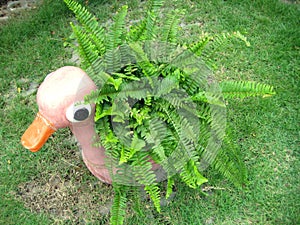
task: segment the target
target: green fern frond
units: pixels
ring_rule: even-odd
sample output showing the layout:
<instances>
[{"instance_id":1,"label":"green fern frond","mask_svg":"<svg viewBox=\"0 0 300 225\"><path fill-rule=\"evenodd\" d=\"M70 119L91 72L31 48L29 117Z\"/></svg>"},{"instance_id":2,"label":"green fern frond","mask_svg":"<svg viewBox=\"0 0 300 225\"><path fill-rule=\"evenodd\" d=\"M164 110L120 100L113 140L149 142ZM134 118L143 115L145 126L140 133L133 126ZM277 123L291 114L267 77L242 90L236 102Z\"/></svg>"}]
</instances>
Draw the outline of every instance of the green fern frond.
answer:
<instances>
[{"instance_id":1,"label":"green fern frond","mask_svg":"<svg viewBox=\"0 0 300 225\"><path fill-rule=\"evenodd\" d=\"M155 87L154 85L154 89L155 97L157 97L158 98L163 96L167 96L174 90L178 90L179 86L175 78L170 76L167 76L167 77L161 80L157 80Z\"/></svg>"},{"instance_id":2,"label":"green fern frond","mask_svg":"<svg viewBox=\"0 0 300 225\"><path fill-rule=\"evenodd\" d=\"M148 13L145 23L145 40L154 40L156 37L157 36L156 31L157 27L155 25L156 21L156 17L154 13L152 12L148 12L147 15Z\"/></svg>"},{"instance_id":3,"label":"green fern frond","mask_svg":"<svg viewBox=\"0 0 300 225\"><path fill-rule=\"evenodd\" d=\"M102 70L101 60L98 58L106 52L105 45L104 46L105 41L105 37L103 28L98 24L96 17L89 13L87 9L78 3L73 0L64 0L66 4L74 13L80 25L75 25L71 24L73 32L76 37L78 44L78 52L82 59L81 66L95 81L99 81L100 85L102 82L101 77L98 76Z\"/></svg>"},{"instance_id":4,"label":"green fern frond","mask_svg":"<svg viewBox=\"0 0 300 225\"><path fill-rule=\"evenodd\" d=\"M211 121L211 108L209 104L197 104L197 115L199 119L203 122L205 121L206 124L209 124Z\"/></svg>"},{"instance_id":5,"label":"green fern frond","mask_svg":"<svg viewBox=\"0 0 300 225\"><path fill-rule=\"evenodd\" d=\"M120 53L119 49L116 48L114 49L107 50L104 56L105 68L105 72L109 74L114 74L112 73L118 72L122 65L122 56Z\"/></svg>"},{"instance_id":6,"label":"green fern frond","mask_svg":"<svg viewBox=\"0 0 300 225\"><path fill-rule=\"evenodd\" d=\"M220 83L220 87L222 91L222 93L225 99L232 98L239 98L254 97L258 96L267 97L274 95L275 93L272 86L264 84L254 82L246 81L224 81Z\"/></svg>"},{"instance_id":7,"label":"green fern frond","mask_svg":"<svg viewBox=\"0 0 300 225\"><path fill-rule=\"evenodd\" d=\"M91 92L89 95L85 96L85 102L90 103L101 104L105 101L109 101L109 97L111 96L115 96L118 92L115 88L109 85L102 85L102 88L100 85L100 88ZM106 78L102 79L101 79L104 83L107 78ZM102 76L99 77L102 78ZM106 72L105 74L107 74ZM104 74L103 76L105 76Z\"/></svg>"},{"instance_id":8,"label":"green fern frond","mask_svg":"<svg viewBox=\"0 0 300 225\"><path fill-rule=\"evenodd\" d=\"M113 25L112 25L108 34L107 33L107 38L106 47L105 61L106 65L106 72L111 73L119 72L118 71L121 67L122 69L122 63L123 65L122 59L127 58L122 55L123 51L124 52L122 48L120 47L126 48L125 51L128 50L125 46L126 33L125 24L125 18L127 14L127 10L129 8L125 5L126 6L121 7L114 17Z\"/></svg>"},{"instance_id":9,"label":"green fern frond","mask_svg":"<svg viewBox=\"0 0 300 225\"><path fill-rule=\"evenodd\" d=\"M165 1L166 0L149 0L148 2L148 6L146 11L150 11L156 13L154 14L158 14Z\"/></svg>"},{"instance_id":10,"label":"green fern frond","mask_svg":"<svg viewBox=\"0 0 300 225\"><path fill-rule=\"evenodd\" d=\"M113 225L119 225L123 224L125 218L126 210L127 197L126 196L126 186L120 186L116 184L117 185L113 185L114 195L114 199L113 204L111 210L111 214L110 223Z\"/></svg>"},{"instance_id":11,"label":"green fern frond","mask_svg":"<svg viewBox=\"0 0 300 225\"><path fill-rule=\"evenodd\" d=\"M204 145L204 149L201 155L200 161L200 165L203 169L204 168L209 164L213 163L219 150L221 147L222 142L225 135L226 119L226 111L224 107L217 106L213 106L214 108L215 109L210 111L210 116L211 118L209 123L206 122L207 126L206 125L202 123L203 128L205 133L205 129L209 129L209 138L207 141L207 145Z\"/></svg>"},{"instance_id":12,"label":"green fern frond","mask_svg":"<svg viewBox=\"0 0 300 225\"><path fill-rule=\"evenodd\" d=\"M167 187L166 194L165 198L168 199L171 195L173 193L174 179L173 177L168 177L167 183Z\"/></svg>"},{"instance_id":13,"label":"green fern frond","mask_svg":"<svg viewBox=\"0 0 300 225\"><path fill-rule=\"evenodd\" d=\"M149 2L149 6L147 7L145 19L141 22L138 28L140 29L135 31L135 33L138 35L135 35L135 39L138 40L153 40L156 36L156 31L157 27L155 26L156 24L159 12L159 10L163 4L164 2L164 0L150 0Z\"/></svg>"},{"instance_id":14,"label":"green fern frond","mask_svg":"<svg viewBox=\"0 0 300 225\"><path fill-rule=\"evenodd\" d=\"M180 174L181 179L190 187L194 189L198 188L199 187L204 183L208 181L203 175L199 172L197 164L194 160L195 159L190 159L183 168L183 169Z\"/></svg>"},{"instance_id":15,"label":"green fern frond","mask_svg":"<svg viewBox=\"0 0 300 225\"><path fill-rule=\"evenodd\" d=\"M248 41L246 36L242 35L239 31L234 31L236 32L233 32L232 36L239 39L244 42L247 47L251 46L250 42Z\"/></svg>"},{"instance_id":16,"label":"green fern frond","mask_svg":"<svg viewBox=\"0 0 300 225\"><path fill-rule=\"evenodd\" d=\"M118 91L115 88L104 86L101 91L93 92L91 96L86 98L88 100L97 102L101 102L105 99L109 98L114 100L119 101L130 98L140 100L142 99L146 101L150 97L154 97L163 96L167 99L169 97L171 101L173 99L168 96L167 96L172 90L177 88L177 85L170 79L159 80L157 77L148 77L148 79L142 79L134 81L128 83L124 81L120 86ZM151 68L148 69L149 73L156 73Z\"/></svg>"},{"instance_id":17,"label":"green fern frond","mask_svg":"<svg viewBox=\"0 0 300 225\"><path fill-rule=\"evenodd\" d=\"M117 101L119 101L130 98L139 100L143 99L146 101L149 97L153 96L157 97L162 96L166 99L170 99L170 101L177 98L172 98L173 96L170 92L177 89L177 84L171 79L166 78L160 81L157 77L149 77L149 79L135 79L131 82L123 82L118 86L117 91L115 85L112 81L116 81L109 74L102 72L103 79L107 80L106 85L102 86L101 90L93 91L90 95L85 97L85 101L89 102L98 103L103 103L103 101L110 99ZM180 103L173 102L171 103L175 106L183 105ZM152 73L156 73L156 69L154 72L151 68L148 71ZM178 97L177 100L182 101Z\"/></svg>"},{"instance_id":18,"label":"green fern frond","mask_svg":"<svg viewBox=\"0 0 300 225\"><path fill-rule=\"evenodd\" d=\"M137 164L139 164L140 165L132 164L132 168L131 166L134 176L135 180L141 185L148 185L152 184L156 182L156 176L152 170L152 164L147 160L150 160L145 158ZM143 154L139 152L140 153L136 154L132 157L132 161L136 160L136 158L141 158L139 157Z\"/></svg>"},{"instance_id":19,"label":"green fern frond","mask_svg":"<svg viewBox=\"0 0 300 225\"><path fill-rule=\"evenodd\" d=\"M146 21L145 28L145 40L155 40L153 39L157 36L156 32L157 28L156 23L159 15L159 11L161 7L164 3L164 0L150 0L150 10L147 11L147 16L145 20Z\"/></svg>"},{"instance_id":20,"label":"green fern frond","mask_svg":"<svg viewBox=\"0 0 300 225\"><path fill-rule=\"evenodd\" d=\"M129 98L138 99L136 100L146 99L149 93L150 90L151 92L151 86L150 88L149 83L144 80L140 80L142 81L132 82L124 85L121 90L118 94L117 99L119 100Z\"/></svg>"},{"instance_id":21,"label":"green fern frond","mask_svg":"<svg viewBox=\"0 0 300 225\"><path fill-rule=\"evenodd\" d=\"M155 144L157 145L152 147L152 152L151 157L155 162L160 164L162 162L167 159L166 153L167 151L161 143L159 144Z\"/></svg>"},{"instance_id":22,"label":"green fern frond","mask_svg":"<svg viewBox=\"0 0 300 225\"><path fill-rule=\"evenodd\" d=\"M154 184L150 185L146 185L144 188L144 189L149 195L158 213L159 212L161 211L160 202L160 190L158 186L156 185L158 184Z\"/></svg>"},{"instance_id":23,"label":"green fern frond","mask_svg":"<svg viewBox=\"0 0 300 225\"><path fill-rule=\"evenodd\" d=\"M131 48L134 54L138 64L142 71L144 76L147 77L156 76L158 71L154 64L152 64L148 58L147 54L139 43L130 43L129 45Z\"/></svg>"},{"instance_id":24,"label":"green fern frond","mask_svg":"<svg viewBox=\"0 0 300 225\"><path fill-rule=\"evenodd\" d=\"M250 46L250 43L248 42L246 37L239 32L234 32L230 33L226 32L228 33L223 33L219 35L215 35L215 36L211 38L212 44L210 47L211 47L215 50L219 49L219 48L224 46L229 43L233 40L239 39L240 40L244 42L246 46Z\"/></svg>"},{"instance_id":25,"label":"green fern frond","mask_svg":"<svg viewBox=\"0 0 300 225\"><path fill-rule=\"evenodd\" d=\"M168 123L168 127L172 129L172 139L166 147L166 149L170 148L173 150L168 154L168 158L160 162L165 171L171 176L181 170L186 163L192 156L197 154L195 150L198 144L198 140L197 135L198 135L197 126L192 126L191 122L192 120L189 121L185 116L178 114L176 110L170 110L170 108L166 107L167 103L162 104L160 103L159 107L155 109L162 112L157 114L167 123Z\"/></svg>"},{"instance_id":26,"label":"green fern frond","mask_svg":"<svg viewBox=\"0 0 300 225\"><path fill-rule=\"evenodd\" d=\"M146 27L146 22L143 20L137 24L131 26L130 29L130 30L127 36L127 40L130 42L135 42L144 40L143 39L143 35L145 31Z\"/></svg>"},{"instance_id":27,"label":"green fern frond","mask_svg":"<svg viewBox=\"0 0 300 225\"><path fill-rule=\"evenodd\" d=\"M202 37L198 41L193 43L188 46L188 49L192 51L195 55L200 56L202 55L202 52L203 50L212 38L213 37L211 37L207 35Z\"/></svg>"},{"instance_id":28,"label":"green fern frond","mask_svg":"<svg viewBox=\"0 0 300 225\"><path fill-rule=\"evenodd\" d=\"M97 21L97 18L90 13L86 8L73 0L64 0L64 1L69 8L69 9L73 11L79 23L81 24L85 34L96 47L100 55L102 55L105 51L105 47L104 42L105 44L104 33L104 29L100 26L99 25Z\"/></svg>"},{"instance_id":29,"label":"green fern frond","mask_svg":"<svg viewBox=\"0 0 300 225\"><path fill-rule=\"evenodd\" d=\"M86 102L97 103L101 104L105 101L110 101L115 103L115 104L119 101L125 100L129 98L140 100L142 99L146 99L150 91L152 90L150 86L149 87L149 82L146 82L146 80L142 80L138 81L134 81L129 83L123 82L120 87L117 91L114 86L109 85L105 85L100 89L102 90L97 90L92 92L88 96L84 97Z\"/></svg>"},{"instance_id":30,"label":"green fern frond","mask_svg":"<svg viewBox=\"0 0 300 225\"><path fill-rule=\"evenodd\" d=\"M184 14L185 13L181 10L177 9L173 11L171 11L167 16L164 25L162 29L162 39L163 43L164 41L170 43L177 43L178 26L179 23L181 18Z\"/></svg>"},{"instance_id":31,"label":"green fern frond","mask_svg":"<svg viewBox=\"0 0 300 225\"><path fill-rule=\"evenodd\" d=\"M229 136L226 136L223 142L222 148L219 151L215 159L212 164L213 168L215 169L221 174L234 184L234 185L238 187L242 187L242 185L246 183L247 177L247 170L245 165L242 159L241 154L238 150L236 146L230 141L229 140Z\"/></svg>"},{"instance_id":32,"label":"green fern frond","mask_svg":"<svg viewBox=\"0 0 300 225\"><path fill-rule=\"evenodd\" d=\"M164 0L150 0L147 7L146 14L143 20L142 20L136 24L130 27L130 30L127 36L127 40L134 43L134 42L148 40L153 40L154 37L156 37L156 31L157 27L155 26L159 13L159 11L164 2Z\"/></svg>"},{"instance_id":33,"label":"green fern frond","mask_svg":"<svg viewBox=\"0 0 300 225\"><path fill-rule=\"evenodd\" d=\"M197 47L192 45L190 49L203 59L210 68L215 69L217 68L215 64L212 59L216 58L215 55L223 48L230 44L234 40L240 40L244 42L246 46L250 46L250 44L245 36L243 35L239 32L231 32L233 33L226 32L228 33L224 33L217 35L211 36L205 35L203 38L203 48L201 45L201 39L199 43L200 45L198 50L193 50L194 47L198 48Z\"/></svg>"},{"instance_id":34,"label":"green fern frond","mask_svg":"<svg viewBox=\"0 0 300 225\"><path fill-rule=\"evenodd\" d=\"M168 124L172 126L178 138L183 139L181 140L185 139L194 143L198 141L197 134L197 124L193 123L192 121L193 117L196 118L196 116L182 110L176 110L171 104L166 101L163 100L157 101L155 105L157 106L156 109L164 113L165 114L161 116L165 119ZM186 113L186 115L183 114Z\"/></svg>"},{"instance_id":35,"label":"green fern frond","mask_svg":"<svg viewBox=\"0 0 300 225\"><path fill-rule=\"evenodd\" d=\"M206 169L208 165L212 164L215 159L218 152L221 147L222 142L225 135L226 119L226 112L225 107L220 106L216 105L209 105L209 120L201 120L200 127L200 137L197 150L200 156L200 164L201 170ZM205 118L205 112L204 115Z\"/></svg>"},{"instance_id":36,"label":"green fern frond","mask_svg":"<svg viewBox=\"0 0 300 225\"><path fill-rule=\"evenodd\" d=\"M194 81L192 80L194 79L186 78L185 81L186 82L182 82L181 87L187 92L189 96L192 96L200 92L202 90L199 90L200 88L198 84Z\"/></svg>"},{"instance_id":37,"label":"green fern frond","mask_svg":"<svg viewBox=\"0 0 300 225\"><path fill-rule=\"evenodd\" d=\"M148 145L151 145L152 149L152 158L155 162L159 163L167 159L168 150L165 147L164 142L168 141L168 146L171 146L173 141L169 138L171 135L168 130L165 123L160 119L159 118L155 118L151 120L149 124L148 132L145 133L143 137L145 141L146 141Z\"/></svg>"},{"instance_id":38,"label":"green fern frond","mask_svg":"<svg viewBox=\"0 0 300 225\"><path fill-rule=\"evenodd\" d=\"M71 26L76 37L78 42L79 47L78 48L78 52L81 57L83 61L83 69L85 69L92 66L94 62L98 59L98 54L96 48L96 47L90 40L84 32L81 27L77 26L76 26L71 23Z\"/></svg>"},{"instance_id":39,"label":"green fern frond","mask_svg":"<svg viewBox=\"0 0 300 225\"><path fill-rule=\"evenodd\" d=\"M121 148L121 147L117 138L113 132L112 132L110 127L109 124L109 119L106 117L104 117L96 122L96 129L98 136L99 134L99 139L93 144L97 147L104 147L106 151L106 155L112 160L117 159L119 159L120 155L119 149Z\"/></svg>"},{"instance_id":40,"label":"green fern frond","mask_svg":"<svg viewBox=\"0 0 300 225\"><path fill-rule=\"evenodd\" d=\"M136 153L139 151L141 151L145 146L145 142L136 135L134 135L132 139L132 140L131 144L129 148L124 148L121 150L121 154L119 164L125 163L126 162L131 159L134 155Z\"/></svg>"},{"instance_id":41,"label":"green fern frond","mask_svg":"<svg viewBox=\"0 0 300 225\"><path fill-rule=\"evenodd\" d=\"M125 18L127 14L128 6L125 5L120 8L120 9L116 14L114 17L114 21L109 33L108 32L108 37L107 37L109 41L107 43L107 50L112 50L118 47L119 46L124 44L125 36L126 38L125 31L126 33L125 26Z\"/></svg>"},{"instance_id":42,"label":"green fern frond","mask_svg":"<svg viewBox=\"0 0 300 225\"><path fill-rule=\"evenodd\" d=\"M121 151L120 159L119 163L120 165L129 161L138 150L133 148L122 148Z\"/></svg>"}]
</instances>

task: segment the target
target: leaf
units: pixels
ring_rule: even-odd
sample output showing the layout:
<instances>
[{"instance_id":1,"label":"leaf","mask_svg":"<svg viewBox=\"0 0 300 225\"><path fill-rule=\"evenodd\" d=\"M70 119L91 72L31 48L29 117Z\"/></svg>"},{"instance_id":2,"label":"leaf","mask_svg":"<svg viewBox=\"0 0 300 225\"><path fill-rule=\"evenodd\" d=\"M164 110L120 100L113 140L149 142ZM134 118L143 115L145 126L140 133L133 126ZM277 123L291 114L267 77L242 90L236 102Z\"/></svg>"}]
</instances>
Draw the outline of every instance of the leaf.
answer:
<instances>
[{"instance_id":1,"label":"leaf","mask_svg":"<svg viewBox=\"0 0 300 225\"><path fill-rule=\"evenodd\" d=\"M144 146L145 148L145 141L137 137L139 136L135 135L134 134L133 140L132 138L131 148L136 149L138 150L136 151L140 151Z\"/></svg>"},{"instance_id":2,"label":"leaf","mask_svg":"<svg viewBox=\"0 0 300 225\"><path fill-rule=\"evenodd\" d=\"M120 86L122 83L123 79L121 78L114 79L113 77L110 77L107 81L108 84L112 84L114 87L116 91L118 91Z\"/></svg>"},{"instance_id":3,"label":"leaf","mask_svg":"<svg viewBox=\"0 0 300 225\"><path fill-rule=\"evenodd\" d=\"M123 165L121 164L128 162L129 159L132 158L133 155L137 152L136 149L130 148L131 149L123 148L121 150L120 160L119 161L119 165Z\"/></svg>"},{"instance_id":4,"label":"leaf","mask_svg":"<svg viewBox=\"0 0 300 225\"><path fill-rule=\"evenodd\" d=\"M170 75L158 82L157 83L154 87L155 88L154 93L155 93L155 97L161 97L161 96L169 94L172 90L178 90L179 86L176 79L172 76Z\"/></svg>"},{"instance_id":5,"label":"leaf","mask_svg":"<svg viewBox=\"0 0 300 225\"><path fill-rule=\"evenodd\" d=\"M158 213L159 212L161 211L160 204L160 191L158 186L156 185L158 184L155 184L151 185L146 185L144 188L144 189L149 195Z\"/></svg>"},{"instance_id":6,"label":"leaf","mask_svg":"<svg viewBox=\"0 0 300 225\"><path fill-rule=\"evenodd\" d=\"M242 98L251 97L262 96L262 97L276 94L276 92L274 91L272 86L264 84L248 81L223 81L220 83L220 87L222 91L224 98Z\"/></svg>"},{"instance_id":7,"label":"leaf","mask_svg":"<svg viewBox=\"0 0 300 225\"><path fill-rule=\"evenodd\" d=\"M141 79L137 77L130 75L132 76L121 73L113 73L113 75L117 76L117 77L126 79L131 80L139 81Z\"/></svg>"},{"instance_id":8,"label":"leaf","mask_svg":"<svg viewBox=\"0 0 300 225\"><path fill-rule=\"evenodd\" d=\"M145 148L145 141L137 137L139 136L135 135L134 135L131 143L130 148L125 148L127 147L122 148L121 152L121 156L119 161L119 165L120 165L126 162L132 158L136 152L140 151L144 146Z\"/></svg>"},{"instance_id":9,"label":"leaf","mask_svg":"<svg viewBox=\"0 0 300 225\"><path fill-rule=\"evenodd\" d=\"M104 117L112 114L112 107L104 109L102 108L98 105L97 104L96 110L97 108L96 113L94 119L95 122Z\"/></svg>"},{"instance_id":10,"label":"leaf","mask_svg":"<svg viewBox=\"0 0 300 225\"><path fill-rule=\"evenodd\" d=\"M197 165L197 163L192 159L190 159L186 164L180 174L181 179L190 187L194 189L198 188L199 187L204 183L208 181L199 171Z\"/></svg>"},{"instance_id":11,"label":"leaf","mask_svg":"<svg viewBox=\"0 0 300 225\"><path fill-rule=\"evenodd\" d=\"M97 52L98 52L102 55L105 51L104 38L104 30L99 24L96 17L91 14L85 7L76 2L72 0L64 0L69 9L73 11L77 19L81 25L81 28L84 34L85 38L87 38L95 45ZM79 37L78 35L77 38Z\"/></svg>"},{"instance_id":12,"label":"leaf","mask_svg":"<svg viewBox=\"0 0 300 225\"><path fill-rule=\"evenodd\" d=\"M173 192L174 181L173 177L168 177L167 184L167 186L166 197L164 198L168 199Z\"/></svg>"},{"instance_id":13,"label":"leaf","mask_svg":"<svg viewBox=\"0 0 300 225\"><path fill-rule=\"evenodd\" d=\"M165 41L171 43L176 43L177 39L177 33L179 29L179 26L178 26L180 18L182 17L184 13L183 10L175 9L168 14L163 26L162 31L162 41Z\"/></svg>"},{"instance_id":14,"label":"leaf","mask_svg":"<svg viewBox=\"0 0 300 225\"><path fill-rule=\"evenodd\" d=\"M126 123L124 122L128 121L128 115L131 111L131 107L130 107L128 102L123 100L115 100L112 106L112 110L113 120L115 122L122 123Z\"/></svg>"},{"instance_id":15,"label":"leaf","mask_svg":"<svg viewBox=\"0 0 300 225\"><path fill-rule=\"evenodd\" d=\"M244 42L248 48L249 47L252 45L250 43L244 35L243 35L238 31L237 31L233 33L233 37L234 36L238 38L243 41L244 41Z\"/></svg>"},{"instance_id":16,"label":"leaf","mask_svg":"<svg viewBox=\"0 0 300 225\"><path fill-rule=\"evenodd\" d=\"M112 225L119 225L123 224L125 217L126 213L125 208L126 210L126 205L127 199L126 194L126 190L125 186L123 186L113 185L114 193L114 199L111 211L111 215L110 222Z\"/></svg>"},{"instance_id":17,"label":"leaf","mask_svg":"<svg viewBox=\"0 0 300 225\"><path fill-rule=\"evenodd\" d=\"M237 145L230 140L230 133L229 131L227 135L224 139L224 141L222 147L219 151L212 165L216 170L230 181L237 187L240 187L247 182L247 169L244 163Z\"/></svg>"},{"instance_id":18,"label":"leaf","mask_svg":"<svg viewBox=\"0 0 300 225\"><path fill-rule=\"evenodd\" d=\"M126 36L125 33L126 32L125 25L125 18L127 14L128 7L127 5L123 5L115 15L114 18L114 22L108 34L108 40L106 44L107 44L107 48L108 50L112 50L123 44Z\"/></svg>"},{"instance_id":19,"label":"leaf","mask_svg":"<svg viewBox=\"0 0 300 225\"><path fill-rule=\"evenodd\" d=\"M106 137L105 142L108 143L118 143L119 141L113 134L112 132L109 132L108 136L107 134Z\"/></svg>"}]
</instances>

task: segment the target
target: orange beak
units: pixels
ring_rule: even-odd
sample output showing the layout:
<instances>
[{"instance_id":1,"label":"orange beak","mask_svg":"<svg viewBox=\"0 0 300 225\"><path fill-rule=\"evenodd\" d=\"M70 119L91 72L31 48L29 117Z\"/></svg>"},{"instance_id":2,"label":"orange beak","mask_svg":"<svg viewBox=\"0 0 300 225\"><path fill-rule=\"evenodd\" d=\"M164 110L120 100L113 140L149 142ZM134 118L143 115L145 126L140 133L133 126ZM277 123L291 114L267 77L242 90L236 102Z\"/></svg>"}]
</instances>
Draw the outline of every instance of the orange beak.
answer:
<instances>
[{"instance_id":1,"label":"orange beak","mask_svg":"<svg viewBox=\"0 0 300 225\"><path fill-rule=\"evenodd\" d=\"M21 142L23 146L33 152L36 152L40 150L47 140L56 130L56 129L52 124L51 122L47 120L44 116L39 113L37 113L37 115L35 119L31 125L28 128L23 135L21 139Z\"/></svg>"}]
</instances>

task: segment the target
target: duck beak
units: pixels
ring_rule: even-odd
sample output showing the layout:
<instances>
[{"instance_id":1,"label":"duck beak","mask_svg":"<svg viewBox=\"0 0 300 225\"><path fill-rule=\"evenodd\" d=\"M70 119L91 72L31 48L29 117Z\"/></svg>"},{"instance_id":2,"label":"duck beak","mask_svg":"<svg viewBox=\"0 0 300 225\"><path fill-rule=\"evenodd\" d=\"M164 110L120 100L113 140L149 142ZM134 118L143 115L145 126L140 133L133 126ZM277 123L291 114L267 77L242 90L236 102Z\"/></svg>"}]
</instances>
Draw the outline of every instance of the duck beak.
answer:
<instances>
[{"instance_id":1,"label":"duck beak","mask_svg":"<svg viewBox=\"0 0 300 225\"><path fill-rule=\"evenodd\" d=\"M35 119L31 125L28 128L23 135L21 139L21 142L23 146L33 152L36 152L40 150L47 140L51 135L53 133L57 130L56 129L49 120L47 120L44 116L39 113L37 113L37 115Z\"/></svg>"}]
</instances>

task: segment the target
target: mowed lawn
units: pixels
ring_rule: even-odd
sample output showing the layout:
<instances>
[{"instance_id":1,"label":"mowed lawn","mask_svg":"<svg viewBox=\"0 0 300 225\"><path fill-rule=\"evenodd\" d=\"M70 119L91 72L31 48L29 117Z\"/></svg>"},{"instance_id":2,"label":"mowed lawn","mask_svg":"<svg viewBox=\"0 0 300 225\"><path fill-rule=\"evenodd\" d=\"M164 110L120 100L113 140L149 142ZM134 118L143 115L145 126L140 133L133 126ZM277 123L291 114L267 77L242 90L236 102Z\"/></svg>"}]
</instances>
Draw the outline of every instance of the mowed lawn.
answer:
<instances>
[{"instance_id":1,"label":"mowed lawn","mask_svg":"<svg viewBox=\"0 0 300 225\"><path fill-rule=\"evenodd\" d=\"M233 100L228 102L227 118L228 127L232 134L234 143L242 154L248 170L248 182L240 189L235 187L223 177L208 170L205 174L209 181L202 191L189 189L180 182L176 183L176 194L172 202L163 207L161 214L157 213L147 198L138 199L133 196L129 202L125 224L196 224L300 224L300 176L299 172L300 130L300 1L274 0L258 0L254 1L238 0L227 1L215 0L166 0L165 8L181 8L186 10L185 18L180 24L184 40L195 40L204 33L215 34L238 31L245 35L252 46L247 47L241 41L234 41L216 51L212 59L216 66L215 75L217 79L250 80L273 85L277 94L270 98L253 98L242 100ZM80 157L79 148L68 129L60 130L51 137L39 153L31 153L20 145L20 137L33 120L37 111L34 90L50 72L64 65L71 65L72 51L63 45L71 33L69 22L74 20L73 16L60 0L45 0L36 8L25 12L0 25L0 210L0 224L109 224L109 209L113 197L112 188L98 181L85 167ZM139 20L146 1L130 0L125 1L109 0L89 0L87 7L96 14L101 24L107 25L115 12L122 4L128 4L130 21Z\"/></svg>"}]
</instances>

